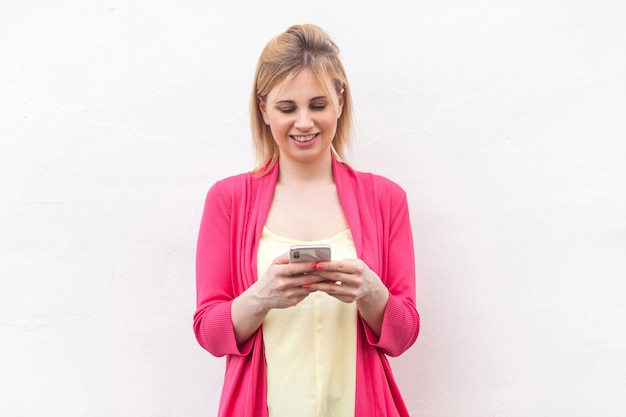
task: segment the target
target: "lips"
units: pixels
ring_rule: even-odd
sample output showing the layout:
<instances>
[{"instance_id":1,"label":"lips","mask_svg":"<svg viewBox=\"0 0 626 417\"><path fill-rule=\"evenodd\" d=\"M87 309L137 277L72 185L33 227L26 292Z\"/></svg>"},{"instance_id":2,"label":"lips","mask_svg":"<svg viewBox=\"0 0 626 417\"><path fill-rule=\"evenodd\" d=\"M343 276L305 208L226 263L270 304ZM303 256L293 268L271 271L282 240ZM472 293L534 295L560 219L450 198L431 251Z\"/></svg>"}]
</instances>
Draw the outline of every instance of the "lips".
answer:
<instances>
[{"instance_id":1,"label":"lips","mask_svg":"<svg viewBox=\"0 0 626 417\"><path fill-rule=\"evenodd\" d=\"M309 142L316 138L318 134L316 133L317 134L305 135L290 135L291 138L296 141L300 143L304 143Z\"/></svg>"}]
</instances>

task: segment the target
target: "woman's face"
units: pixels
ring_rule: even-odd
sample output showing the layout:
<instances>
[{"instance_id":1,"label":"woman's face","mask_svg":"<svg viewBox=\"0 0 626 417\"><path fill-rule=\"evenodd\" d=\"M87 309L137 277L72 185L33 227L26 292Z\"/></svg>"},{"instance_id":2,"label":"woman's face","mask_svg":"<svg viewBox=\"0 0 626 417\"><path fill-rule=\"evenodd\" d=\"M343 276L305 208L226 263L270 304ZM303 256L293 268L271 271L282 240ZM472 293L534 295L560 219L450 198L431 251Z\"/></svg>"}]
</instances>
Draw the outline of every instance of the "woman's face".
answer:
<instances>
[{"instance_id":1,"label":"woman's face","mask_svg":"<svg viewBox=\"0 0 626 417\"><path fill-rule=\"evenodd\" d=\"M308 162L321 157L330 157L329 150L337 129L337 121L341 114L343 103L343 93L337 94L331 80L326 79L326 91L320 84L310 70L304 68L290 80L276 85L267 95L265 100L259 98L259 104L265 123L269 125L274 139L278 146L281 160L288 158L298 162Z\"/></svg>"}]
</instances>

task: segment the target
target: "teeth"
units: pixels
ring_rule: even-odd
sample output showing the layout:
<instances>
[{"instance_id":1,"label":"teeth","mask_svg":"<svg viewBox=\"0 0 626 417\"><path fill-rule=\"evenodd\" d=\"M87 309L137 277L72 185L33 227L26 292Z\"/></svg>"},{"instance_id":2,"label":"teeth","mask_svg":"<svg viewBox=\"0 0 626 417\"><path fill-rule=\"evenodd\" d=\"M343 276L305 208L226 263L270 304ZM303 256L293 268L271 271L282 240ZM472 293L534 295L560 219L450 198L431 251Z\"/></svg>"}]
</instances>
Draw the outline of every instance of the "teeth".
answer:
<instances>
[{"instance_id":1,"label":"teeth","mask_svg":"<svg viewBox=\"0 0 626 417\"><path fill-rule=\"evenodd\" d=\"M293 139L299 142L307 142L312 140L316 135L317 134L311 134L313 135L303 136L291 136Z\"/></svg>"}]
</instances>

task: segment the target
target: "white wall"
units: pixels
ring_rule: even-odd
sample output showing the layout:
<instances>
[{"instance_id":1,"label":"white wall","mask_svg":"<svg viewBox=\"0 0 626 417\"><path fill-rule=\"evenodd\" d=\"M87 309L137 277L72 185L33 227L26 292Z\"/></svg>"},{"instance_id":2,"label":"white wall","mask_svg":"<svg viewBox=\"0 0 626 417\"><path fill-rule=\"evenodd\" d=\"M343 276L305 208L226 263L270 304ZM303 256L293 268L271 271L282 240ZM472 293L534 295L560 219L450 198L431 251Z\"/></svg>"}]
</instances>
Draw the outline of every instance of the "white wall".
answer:
<instances>
[{"instance_id":1,"label":"white wall","mask_svg":"<svg viewBox=\"0 0 626 417\"><path fill-rule=\"evenodd\" d=\"M313 22L327 29L340 46L355 94L358 132L354 166L387 175L404 186L410 197L418 266L418 300L423 322L421 337L410 351L392 362L412 415L445 417L616 416L626 413L626 139L626 7L621 0L593 1L320 1L312 4L289 1L84 1L2 0L0 18L0 416L105 416L109 417L210 416L216 411L224 362L201 350L193 336L195 239L205 192L216 179L252 168L247 111L249 91L256 58L267 39L294 23Z\"/></svg>"}]
</instances>

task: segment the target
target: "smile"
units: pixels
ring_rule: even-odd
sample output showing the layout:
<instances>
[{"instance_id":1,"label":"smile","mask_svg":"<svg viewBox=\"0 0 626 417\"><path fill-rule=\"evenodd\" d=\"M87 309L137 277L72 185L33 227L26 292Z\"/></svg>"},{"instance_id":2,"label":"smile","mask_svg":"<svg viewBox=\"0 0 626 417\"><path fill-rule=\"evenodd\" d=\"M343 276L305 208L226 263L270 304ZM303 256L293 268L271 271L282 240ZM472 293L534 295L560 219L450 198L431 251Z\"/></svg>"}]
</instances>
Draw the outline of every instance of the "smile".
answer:
<instances>
[{"instance_id":1,"label":"smile","mask_svg":"<svg viewBox=\"0 0 626 417\"><path fill-rule=\"evenodd\" d=\"M290 137L296 141L301 143L305 143L310 141L314 139L318 134L317 133L315 134L303 136L298 136L290 135Z\"/></svg>"}]
</instances>

